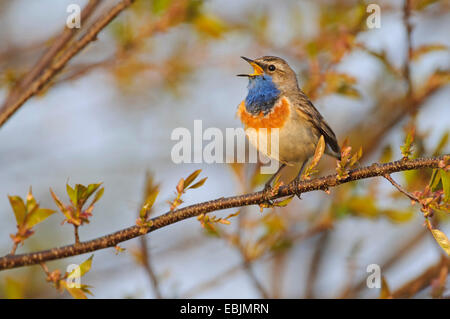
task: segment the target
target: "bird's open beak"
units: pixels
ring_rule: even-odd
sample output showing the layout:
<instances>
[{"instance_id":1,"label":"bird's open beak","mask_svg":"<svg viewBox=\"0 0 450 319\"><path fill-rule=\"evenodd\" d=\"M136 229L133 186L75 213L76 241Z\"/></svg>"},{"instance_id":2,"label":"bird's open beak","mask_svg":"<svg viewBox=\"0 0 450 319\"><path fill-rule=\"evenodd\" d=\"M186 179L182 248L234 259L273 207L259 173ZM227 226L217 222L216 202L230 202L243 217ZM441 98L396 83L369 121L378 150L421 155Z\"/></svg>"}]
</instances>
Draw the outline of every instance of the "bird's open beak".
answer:
<instances>
[{"instance_id":1,"label":"bird's open beak","mask_svg":"<svg viewBox=\"0 0 450 319\"><path fill-rule=\"evenodd\" d=\"M264 74L264 72L262 68L258 63L253 60L250 59L243 56L241 56L241 58L248 62L254 69L254 73L252 74L239 74L236 76L241 76L252 77Z\"/></svg>"}]
</instances>

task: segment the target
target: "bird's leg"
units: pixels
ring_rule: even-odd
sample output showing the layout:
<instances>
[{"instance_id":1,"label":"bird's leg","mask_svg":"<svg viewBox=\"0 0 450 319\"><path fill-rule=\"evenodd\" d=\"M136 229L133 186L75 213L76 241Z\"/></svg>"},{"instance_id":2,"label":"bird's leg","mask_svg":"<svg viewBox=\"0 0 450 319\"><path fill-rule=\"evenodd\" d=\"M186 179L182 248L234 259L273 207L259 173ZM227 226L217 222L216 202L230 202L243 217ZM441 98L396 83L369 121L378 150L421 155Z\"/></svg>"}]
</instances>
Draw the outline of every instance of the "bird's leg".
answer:
<instances>
[{"instance_id":1,"label":"bird's leg","mask_svg":"<svg viewBox=\"0 0 450 319\"><path fill-rule=\"evenodd\" d=\"M278 176L281 171L286 165L287 164L283 164L285 163L281 164L277 171L275 172L265 184L263 191L268 191L272 188L271 184L276 177ZM271 205L274 204L270 201L272 200L267 200L267 203Z\"/></svg>"},{"instance_id":2,"label":"bird's leg","mask_svg":"<svg viewBox=\"0 0 450 319\"><path fill-rule=\"evenodd\" d=\"M307 162L308 162L308 159L306 159L302 164L302 165L299 172L297 176L294 180L293 182L295 186L296 190L296 192L295 193L298 198L301 199L301 192L300 194L297 190L300 182L302 178L302 174Z\"/></svg>"}]
</instances>

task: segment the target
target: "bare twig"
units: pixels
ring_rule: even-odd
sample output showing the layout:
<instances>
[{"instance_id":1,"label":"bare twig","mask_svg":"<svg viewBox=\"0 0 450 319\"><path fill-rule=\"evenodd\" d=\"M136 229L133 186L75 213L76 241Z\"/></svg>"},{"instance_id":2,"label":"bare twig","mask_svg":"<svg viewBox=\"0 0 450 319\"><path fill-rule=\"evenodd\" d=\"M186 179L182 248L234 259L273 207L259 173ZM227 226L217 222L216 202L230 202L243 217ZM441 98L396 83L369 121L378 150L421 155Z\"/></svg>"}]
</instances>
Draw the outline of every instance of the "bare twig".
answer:
<instances>
[{"instance_id":1,"label":"bare twig","mask_svg":"<svg viewBox=\"0 0 450 319\"><path fill-rule=\"evenodd\" d=\"M218 284L225 280L230 276L234 275L240 271L243 267L243 263L239 263L231 267L227 270L211 279L205 282L199 284L192 288L187 292L181 295L185 298L190 298L213 287ZM319 233L327 230L331 228L332 224L326 221L317 224L313 226L305 232L295 234L291 234L289 237L292 242L302 242L307 239ZM266 261L270 260L276 257L278 253L270 250L264 253L259 260Z\"/></svg>"},{"instance_id":2,"label":"bare twig","mask_svg":"<svg viewBox=\"0 0 450 319\"><path fill-rule=\"evenodd\" d=\"M421 241L428 233L428 231L426 228L422 228L419 232L404 242L400 247L400 248L395 250L380 266L380 267L384 273L393 266L405 256L412 251L413 248L417 246ZM341 293L340 292L339 298L353 298L364 289L367 288L366 277L357 283L346 289Z\"/></svg>"},{"instance_id":3,"label":"bare twig","mask_svg":"<svg viewBox=\"0 0 450 319\"><path fill-rule=\"evenodd\" d=\"M74 232L75 240L75 244L78 244L80 242L78 228L80 227L76 225L74 225Z\"/></svg>"},{"instance_id":4,"label":"bare twig","mask_svg":"<svg viewBox=\"0 0 450 319\"><path fill-rule=\"evenodd\" d=\"M101 16L97 20L84 35L67 50L52 64L43 70L40 76L37 77L12 103L4 106L0 111L0 127L27 101L27 100L42 90L57 73L62 70L69 61L92 41L96 40L98 33L112 21L115 17L132 4L135 0L123 0Z\"/></svg>"},{"instance_id":5,"label":"bare twig","mask_svg":"<svg viewBox=\"0 0 450 319\"><path fill-rule=\"evenodd\" d=\"M314 292L316 282L318 277L318 274L325 250L329 238L330 232L327 230L321 233L315 248L314 253L311 259L308 277L306 284L305 291L305 299L311 299L315 298L315 290Z\"/></svg>"},{"instance_id":6,"label":"bare twig","mask_svg":"<svg viewBox=\"0 0 450 319\"><path fill-rule=\"evenodd\" d=\"M220 210L236 207L261 204L270 199L276 199L298 193L303 193L318 190L326 190L344 183L402 171L426 168L436 168L449 162L450 155L445 155L438 157L401 160L383 164L374 164L349 171L347 178L341 178L336 174L301 182L297 185L293 184L280 187L277 194L271 194L265 191L261 191L243 195L226 198L222 197L218 199L196 204L175 210L150 219L152 225L147 229L148 233L188 218ZM115 246L119 243L142 235L141 227L135 225L108 235L74 245L70 245L38 252L18 255L8 255L0 258L0 270L36 264L40 262L60 259Z\"/></svg>"},{"instance_id":7,"label":"bare twig","mask_svg":"<svg viewBox=\"0 0 450 319\"><path fill-rule=\"evenodd\" d=\"M415 196L404 189L402 186L395 182L389 174L385 174L383 177L385 178L399 191L405 195L413 201L420 203L419 199Z\"/></svg>"},{"instance_id":8,"label":"bare twig","mask_svg":"<svg viewBox=\"0 0 450 319\"><path fill-rule=\"evenodd\" d=\"M252 267L252 263L248 261L244 261L243 263L243 267L246 272L246 273L252 282L255 287L264 299L266 299L270 298L270 296L259 280L254 272Z\"/></svg>"},{"instance_id":9,"label":"bare twig","mask_svg":"<svg viewBox=\"0 0 450 319\"><path fill-rule=\"evenodd\" d=\"M17 249L18 245L17 241L16 243L15 241L11 250L10 255L14 255Z\"/></svg>"},{"instance_id":10,"label":"bare twig","mask_svg":"<svg viewBox=\"0 0 450 319\"><path fill-rule=\"evenodd\" d=\"M450 258L442 255L442 256L438 263L431 266L418 276L407 283L392 293L393 298L408 298L414 296L416 293L429 286L432 280L438 277L442 268L445 267L450 267Z\"/></svg>"},{"instance_id":11,"label":"bare twig","mask_svg":"<svg viewBox=\"0 0 450 319\"><path fill-rule=\"evenodd\" d=\"M157 299L161 299L163 298L159 285L158 279L156 275L150 262L149 247L148 249L147 239L145 236L141 236L140 241L142 256L142 258L143 266L150 280L154 292Z\"/></svg>"},{"instance_id":12,"label":"bare twig","mask_svg":"<svg viewBox=\"0 0 450 319\"><path fill-rule=\"evenodd\" d=\"M11 91L0 109L5 109L18 97L22 90L28 87L37 77L53 60L80 29L76 28L69 28L65 26L63 31L60 36L57 37L51 46L38 61L35 65ZM81 13L81 21L85 21L94 11L99 4L99 0L90 0Z\"/></svg>"}]
</instances>

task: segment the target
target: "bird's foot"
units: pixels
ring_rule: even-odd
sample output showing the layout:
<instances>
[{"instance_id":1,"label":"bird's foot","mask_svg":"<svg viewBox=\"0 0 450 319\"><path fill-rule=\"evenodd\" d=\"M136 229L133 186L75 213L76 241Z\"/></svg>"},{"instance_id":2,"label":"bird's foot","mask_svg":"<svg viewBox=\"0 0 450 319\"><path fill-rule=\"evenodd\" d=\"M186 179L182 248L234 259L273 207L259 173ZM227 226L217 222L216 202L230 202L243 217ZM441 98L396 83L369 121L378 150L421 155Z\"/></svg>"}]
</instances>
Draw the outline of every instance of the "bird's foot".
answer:
<instances>
[{"instance_id":1,"label":"bird's foot","mask_svg":"<svg viewBox=\"0 0 450 319\"><path fill-rule=\"evenodd\" d=\"M299 191L299 186L302 180L301 177L297 177L299 178L295 178L293 182L292 182L294 186L295 190L294 193L300 200L302 199L301 196L302 192Z\"/></svg>"},{"instance_id":2,"label":"bird's foot","mask_svg":"<svg viewBox=\"0 0 450 319\"><path fill-rule=\"evenodd\" d=\"M265 193L265 197L266 197L263 203L269 206L273 206L274 201L268 198L269 197L273 194L272 193L273 189L271 185L271 183L266 183L264 187L263 192Z\"/></svg>"}]
</instances>

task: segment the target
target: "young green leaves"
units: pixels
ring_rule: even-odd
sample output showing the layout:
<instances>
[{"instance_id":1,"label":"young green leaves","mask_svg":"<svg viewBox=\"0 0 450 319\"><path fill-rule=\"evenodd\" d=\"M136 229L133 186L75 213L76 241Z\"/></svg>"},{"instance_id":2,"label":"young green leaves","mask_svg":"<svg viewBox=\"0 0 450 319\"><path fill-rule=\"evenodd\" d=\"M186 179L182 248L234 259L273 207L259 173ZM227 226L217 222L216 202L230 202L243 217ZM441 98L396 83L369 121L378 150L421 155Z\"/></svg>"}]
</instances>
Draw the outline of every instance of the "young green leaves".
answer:
<instances>
[{"instance_id":1,"label":"young green leaves","mask_svg":"<svg viewBox=\"0 0 450 319\"><path fill-rule=\"evenodd\" d=\"M348 170L354 166L359 160L362 156L362 147L360 147L357 153L351 154L351 150L352 150L351 146L348 146L348 140L346 139L343 144L341 150L341 160L337 163L337 167L336 170L338 174L338 179L344 179L348 177Z\"/></svg>"},{"instance_id":2,"label":"young green leaves","mask_svg":"<svg viewBox=\"0 0 450 319\"><path fill-rule=\"evenodd\" d=\"M305 180L309 180L311 175L317 172L317 169L315 169L324 153L326 145L325 146L325 141L323 135L321 135L317 144L313 158L308 166L303 173L303 176L302 176Z\"/></svg>"},{"instance_id":3,"label":"young green leaves","mask_svg":"<svg viewBox=\"0 0 450 319\"><path fill-rule=\"evenodd\" d=\"M17 226L18 232L14 235L12 234L10 235L14 243L14 246L11 252L13 255L19 243L20 244L34 233L32 227L39 223L43 221L51 215L55 213L56 211L49 209L41 208L33 196L31 186L26 198L26 204L21 197L17 196L8 196L10 203L15 215Z\"/></svg>"},{"instance_id":4,"label":"young green leaves","mask_svg":"<svg viewBox=\"0 0 450 319\"><path fill-rule=\"evenodd\" d=\"M79 243L78 227L83 225L85 223L89 223L89 216L91 218L94 205L102 196L104 192L104 188L99 188L102 183L98 183L94 184L89 184L87 187L77 183L74 188L67 184L66 188L70 201L70 205L65 205L50 188L50 192L57 206L66 218L63 222L68 222L74 226L75 243ZM84 208L85 204L95 192L95 195L89 206L85 210Z\"/></svg>"},{"instance_id":5,"label":"young green leaves","mask_svg":"<svg viewBox=\"0 0 450 319\"><path fill-rule=\"evenodd\" d=\"M140 227L140 231L143 235L147 232L148 228L152 226L152 221L148 219L150 211L154 204L159 193L159 186L155 186L148 194L140 211L139 217L136 221L136 225Z\"/></svg>"},{"instance_id":6,"label":"young green leaves","mask_svg":"<svg viewBox=\"0 0 450 319\"><path fill-rule=\"evenodd\" d=\"M201 172L201 169L195 171L191 174L185 179L181 178L178 183L176 187L176 196L174 200L170 202L169 201L171 211L175 210L179 205L183 203L183 201L181 198L182 194L183 194L189 189L195 189L200 187L204 184L207 179L207 177L204 178L195 183L196 184L191 185L195 180Z\"/></svg>"},{"instance_id":7,"label":"young green leaves","mask_svg":"<svg viewBox=\"0 0 450 319\"><path fill-rule=\"evenodd\" d=\"M426 221L426 225L427 227L431 232L436 241L443 250L445 251L448 256L450 256L450 242L446 235L441 231L432 227L431 223L428 218Z\"/></svg>"},{"instance_id":8,"label":"young green leaves","mask_svg":"<svg viewBox=\"0 0 450 319\"><path fill-rule=\"evenodd\" d=\"M233 213L224 218L219 218L213 215L204 214L200 214L197 218L197 219L201 224L202 228L203 228L210 233L218 236L218 232L214 224L218 223L226 225L229 225L230 223L229 219L233 217L240 215L240 211L235 212L237 213Z\"/></svg>"},{"instance_id":9,"label":"young green leaves","mask_svg":"<svg viewBox=\"0 0 450 319\"><path fill-rule=\"evenodd\" d=\"M104 192L104 188L100 188L101 183L94 184L89 184L87 187L77 183L73 189L68 183L66 189L70 200L70 204L66 206L50 188L50 192L57 206L66 218L63 222L67 222L76 226L80 226L85 223L89 223L89 216L91 218L94 205L102 196ZM89 206L85 210L84 208L85 204L95 192L95 195Z\"/></svg>"},{"instance_id":10,"label":"young green leaves","mask_svg":"<svg viewBox=\"0 0 450 319\"><path fill-rule=\"evenodd\" d=\"M413 126L411 126L407 131L405 142L400 148L403 158L404 159L408 159L412 154L412 148L414 140L415 134L415 127Z\"/></svg>"},{"instance_id":11,"label":"young green leaves","mask_svg":"<svg viewBox=\"0 0 450 319\"><path fill-rule=\"evenodd\" d=\"M65 289L74 299L87 299L86 293L92 295L92 292L88 289L92 287L81 283L81 278L91 269L93 256L92 254L89 258L79 265L74 268L70 273L66 272L63 277L61 274L61 271L57 269L51 272L50 272L45 264L41 264L47 276L46 280L52 284L61 294Z\"/></svg>"}]
</instances>

